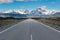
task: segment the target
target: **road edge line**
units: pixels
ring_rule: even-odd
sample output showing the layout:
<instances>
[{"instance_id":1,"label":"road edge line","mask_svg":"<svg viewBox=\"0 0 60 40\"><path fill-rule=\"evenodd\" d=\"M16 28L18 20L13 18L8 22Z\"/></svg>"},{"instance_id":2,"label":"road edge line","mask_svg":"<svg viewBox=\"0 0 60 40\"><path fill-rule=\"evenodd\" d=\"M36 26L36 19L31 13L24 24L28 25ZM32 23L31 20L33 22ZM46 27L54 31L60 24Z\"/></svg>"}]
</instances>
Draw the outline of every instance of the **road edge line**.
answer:
<instances>
[{"instance_id":1,"label":"road edge line","mask_svg":"<svg viewBox=\"0 0 60 40\"><path fill-rule=\"evenodd\" d=\"M60 31L52 27L45 24L41 22L39 23L55 31L60 33Z\"/></svg>"},{"instance_id":2,"label":"road edge line","mask_svg":"<svg viewBox=\"0 0 60 40\"><path fill-rule=\"evenodd\" d=\"M11 26L12 27L7 28L4 30L0 32L0 34L1 34L14 27L20 23L26 21L24 20L20 22ZM27 20L27 19L26 18L26 20Z\"/></svg>"}]
</instances>

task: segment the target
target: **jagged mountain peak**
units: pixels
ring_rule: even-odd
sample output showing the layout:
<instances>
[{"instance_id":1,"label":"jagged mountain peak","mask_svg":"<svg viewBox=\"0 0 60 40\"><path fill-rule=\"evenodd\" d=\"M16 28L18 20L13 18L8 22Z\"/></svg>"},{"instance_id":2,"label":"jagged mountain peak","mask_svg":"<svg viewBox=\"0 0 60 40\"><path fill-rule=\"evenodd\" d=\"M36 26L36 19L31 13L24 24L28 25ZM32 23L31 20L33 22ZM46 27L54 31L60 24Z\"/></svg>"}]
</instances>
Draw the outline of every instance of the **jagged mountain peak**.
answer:
<instances>
[{"instance_id":1,"label":"jagged mountain peak","mask_svg":"<svg viewBox=\"0 0 60 40\"><path fill-rule=\"evenodd\" d=\"M24 14L28 14L29 12L29 10L8 10L0 13L15 13Z\"/></svg>"}]
</instances>

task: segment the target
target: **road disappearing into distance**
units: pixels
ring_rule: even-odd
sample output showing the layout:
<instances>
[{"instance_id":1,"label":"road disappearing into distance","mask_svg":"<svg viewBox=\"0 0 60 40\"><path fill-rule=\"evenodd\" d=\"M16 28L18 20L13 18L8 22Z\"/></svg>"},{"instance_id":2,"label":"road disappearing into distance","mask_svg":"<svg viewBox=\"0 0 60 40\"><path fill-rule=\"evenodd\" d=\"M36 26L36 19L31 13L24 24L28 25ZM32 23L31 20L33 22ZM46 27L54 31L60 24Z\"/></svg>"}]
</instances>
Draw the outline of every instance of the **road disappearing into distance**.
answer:
<instances>
[{"instance_id":1,"label":"road disappearing into distance","mask_svg":"<svg viewBox=\"0 0 60 40\"><path fill-rule=\"evenodd\" d=\"M26 20L21 22L15 25L14 25L7 29L2 31L1 33L0 31L0 40L60 40L60 31L57 30L44 24L33 19L28 19Z\"/></svg>"}]
</instances>

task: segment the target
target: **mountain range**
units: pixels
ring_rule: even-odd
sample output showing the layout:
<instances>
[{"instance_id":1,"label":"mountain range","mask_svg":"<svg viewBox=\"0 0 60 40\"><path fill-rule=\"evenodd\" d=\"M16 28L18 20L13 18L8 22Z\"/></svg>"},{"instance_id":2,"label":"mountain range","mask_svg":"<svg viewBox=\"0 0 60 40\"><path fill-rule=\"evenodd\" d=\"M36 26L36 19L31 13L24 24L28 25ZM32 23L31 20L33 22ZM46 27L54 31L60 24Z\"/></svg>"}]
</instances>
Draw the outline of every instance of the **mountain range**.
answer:
<instances>
[{"instance_id":1,"label":"mountain range","mask_svg":"<svg viewBox=\"0 0 60 40\"><path fill-rule=\"evenodd\" d=\"M30 12L30 16L39 17L49 18L50 17L60 17L60 12L59 12L52 10L51 11L46 9L42 7L38 8L37 9Z\"/></svg>"},{"instance_id":2,"label":"mountain range","mask_svg":"<svg viewBox=\"0 0 60 40\"><path fill-rule=\"evenodd\" d=\"M19 18L23 18L28 16L26 14L22 14L18 12L12 11L13 12L5 13L0 13L0 17L4 17L4 18L8 17Z\"/></svg>"},{"instance_id":3,"label":"mountain range","mask_svg":"<svg viewBox=\"0 0 60 40\"><path fill-rule=\"evenodd\" d=\"M8 17L19 18L32 17L45 17L43 18L47 17L45 18L50 17L60 17L60 12L57 12L53 10L54 11L49 11L43 7L39 7L41 8L36 8L38 9L30 11L28 10L10 10L3 12L0 13L0 17Z\"/></svg>"}]
</instances>

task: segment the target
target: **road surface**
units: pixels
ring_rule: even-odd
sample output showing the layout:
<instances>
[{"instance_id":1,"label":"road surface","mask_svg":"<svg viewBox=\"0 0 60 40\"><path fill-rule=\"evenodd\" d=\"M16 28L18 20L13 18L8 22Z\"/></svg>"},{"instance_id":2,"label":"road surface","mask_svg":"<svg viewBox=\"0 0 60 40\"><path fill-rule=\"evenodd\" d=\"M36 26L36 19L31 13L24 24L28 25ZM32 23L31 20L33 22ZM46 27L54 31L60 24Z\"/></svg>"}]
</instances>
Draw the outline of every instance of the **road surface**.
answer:
<instances>
[{"instance_id":1,"label":"road surface","mask_svg":"<svg viewBox=\"0 0 60 40\"><path fill-rule=\"evenodd\" d=\"M31 19L28 19L15 25L1 32L0 33L0 40L60 40L60 31L56 30L55 29L41 23L35 20Z\"/></svg>"}]
</instances>

